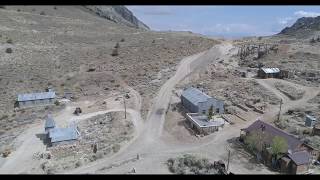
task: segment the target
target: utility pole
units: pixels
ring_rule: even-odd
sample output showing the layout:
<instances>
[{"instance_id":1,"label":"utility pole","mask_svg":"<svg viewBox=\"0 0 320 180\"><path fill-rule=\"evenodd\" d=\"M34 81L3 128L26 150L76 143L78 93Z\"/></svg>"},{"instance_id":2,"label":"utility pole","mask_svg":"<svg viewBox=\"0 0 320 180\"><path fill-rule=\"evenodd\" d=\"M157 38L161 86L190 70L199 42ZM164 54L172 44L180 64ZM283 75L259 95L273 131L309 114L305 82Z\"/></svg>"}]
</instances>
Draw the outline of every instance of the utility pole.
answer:
<instances>
[{"instance_id":1,"label":"utility pole","mask_svg":"<svg viewBox=\"0 0 320 180\"><path fill-rule=\"evenodd\" d=\"M228 150L228 156L227 169L227 173L229 169L230 156L231 154L229 147Z\"/></svg>"},{"instance_id":2,"label":"utility pole","mask_svg":"<svg viewBox=\"0 0 320 180\"><path fill-rule=\"evenodd\" d=\"M278 116L278 121L280 121L280 117L282 104L283 104L282 100L281 98L280 104L280 108Z\"/></svg>"},{"instance_id":3,"label":"utility pole","mask_svg":"<svg viewBox=\"0 0 320 180\"><path fill-rule=\"evenodd\" d=\"M125 120L126 118L126 103L124 95L123 96L124 105L125 113Z\"/></svg>"}]
</instances>

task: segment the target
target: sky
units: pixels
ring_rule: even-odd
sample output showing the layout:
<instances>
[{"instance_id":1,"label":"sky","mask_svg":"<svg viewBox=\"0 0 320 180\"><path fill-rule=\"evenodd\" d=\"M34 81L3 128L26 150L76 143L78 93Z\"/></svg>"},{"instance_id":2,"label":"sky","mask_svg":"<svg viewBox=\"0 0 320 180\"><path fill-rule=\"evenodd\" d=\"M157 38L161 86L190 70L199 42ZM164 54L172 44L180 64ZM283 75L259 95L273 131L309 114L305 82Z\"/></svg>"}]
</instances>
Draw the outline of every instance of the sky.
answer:
<instances>
[{"instance_id":1,"label":"sky","mask_svg":"<svg viewBox=\"0 0 320 180\"><path fill-rule=\"evenodd\" d=\"M136 17L147 25L153 30L160 31L172 30L173 31L190 31L208 36L230 38L236 38L248 36L265 36L279 33L282 29L293 24L299 17L313 17L320 16L320 6L125 6L131 10Z\"/></svg>"}]
</instances>

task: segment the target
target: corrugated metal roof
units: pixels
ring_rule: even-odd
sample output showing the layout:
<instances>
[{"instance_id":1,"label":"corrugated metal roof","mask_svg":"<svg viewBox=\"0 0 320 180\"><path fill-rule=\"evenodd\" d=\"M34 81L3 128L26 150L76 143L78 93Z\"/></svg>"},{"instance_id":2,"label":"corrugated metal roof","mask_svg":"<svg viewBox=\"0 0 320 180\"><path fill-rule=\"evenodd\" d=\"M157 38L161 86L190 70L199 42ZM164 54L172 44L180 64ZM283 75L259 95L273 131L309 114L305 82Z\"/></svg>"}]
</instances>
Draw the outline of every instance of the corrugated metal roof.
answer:
<instances>
[{"instance_id":1,"label":"corrugated metal roof","mask_svg":"<svg viewBox=\"0 0 320 180\"><path fill-rule=\"evenodd\" d=\"M52 143L57 142L72 140L74 140L78 138L78 133L75 127L70 127L66 128L58 128L50 129L49 132L49 136L51 139L51 141Z\"/></svg>"},{"instance_id":2,"label":"corrugated metal roof","mask_svg":"<svg viewBox=\"0 0 320 180\"><path fill-rule=\"evenodd\" d=\"M18 95L18 100L19 102L22 101L39 100L42 99L50 99L55 98L56 95L55 92L51 91L52 92L46 92L36 93L22 94Z\"/></svg>"},{"instance_id":3,"label":"corrugated metal roof","mask_svg":"<svg viewBox=\"0 0 320 180\"><path fill-rule=\"evenodd\" d=\"M260 68L266 73L279 73L280 71L280 69L278 68Z\"/></svg>"},{"instance_id":4,"label":"corrugated metal roof","mask_svg":"<svg viewBox=\"0 0 320 180\"><path fill-rule=\"evenodd\" d=\"M54 120L51 115L48 115L46 120L45 123L45 128L54 128L55 127L55 123Z\"/></svg>"},{"instance_id":5,"label":"corrugated metal roof","mask_svg":"<svg viewBox=\"0 0 320 180\"><path fill-rule=\"evenodd\" d=\"M310 115L306 115L307 118L313 121L316 121L316 118L315 117Z\"/></svg>"},{"instance_id":6,"label":"corrugated metal roof","mask_svg":"<svg viewBox=\"0 0 320 180\"><path fill-rule=\"evenodd\" d=\"M192 103L196 105L200 102L204 102L208 100L210 97L211 99L211 97L199 90L195 88L191 87L187 89L182 92L182 96L189 100Z\"/></svg>"},{"instance_id":7,"label":"corrugated metal roof","mask_svg":"<svg viewBox=\"0 0 320 180\"><path fill-rule=\"evenodd\" d=\"M311 157L309 153L306 151L298 151L300 152L296 152L288 155L292 161L294 161L295 164L298 165L308 164Z\"/></svg>"}]
</instances>

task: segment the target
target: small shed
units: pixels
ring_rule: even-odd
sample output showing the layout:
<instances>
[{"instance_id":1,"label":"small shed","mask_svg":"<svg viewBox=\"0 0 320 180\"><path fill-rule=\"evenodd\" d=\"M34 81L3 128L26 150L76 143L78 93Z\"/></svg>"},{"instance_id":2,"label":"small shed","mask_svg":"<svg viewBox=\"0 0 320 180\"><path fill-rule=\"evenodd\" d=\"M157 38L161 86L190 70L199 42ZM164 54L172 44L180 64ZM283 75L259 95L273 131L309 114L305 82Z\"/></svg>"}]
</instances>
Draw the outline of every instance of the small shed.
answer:
<instances>
[{"instance_id":1,"label":"small shed","mask_svg":"<svg viewBox=\"0 0 320 180\"><path fill-rule=\"evenodd\" d=\"M55 124L54 120L50 114L48 115L47 116L47 117L45 121L45 132L48 133L49 133L49 130L55 128Z\"/></svg>"},{"instance_id":2,"label":"small shed","mask_svg":"<svg viewBox=\"0 0 320 180\"><path fill-rule=\"evenodd\" d=\"M309 127L313 127L316 123L316 118L315 117L310 115L306 115L305 122L305 126Z\"/></svg>"},{"instance_id":3,"label":"small shed","mask_svg":"<svg viewBox=\"0 0 320 180\"><path fill-rule=\"evenodd\" d=\"M279 78L280 76L280 69L278 68L260 68L258 71L258 77L266 79L264 78Z\"/></svg>"},{"instance_id":4,"label":"small shed","mask_svg":"<svg viewBox=\"0 0 320 180\"><path fill-rule=\"evenodd\" d=\"M320 137L320 123L318 123L314 125L312 133L314 135L319 135Z\"/></svg>"},{"instance_id":5,"label":"small shed","mask_svg":"<svg viewBox=\"0 0 320 180\"><path fill-rule=\"evenodd\" d=\"M295 174L302 174L307 172L309 168L309 166L311 159L310 153L309 153L306 151L298 151L300 152L295 152L291 154L288 154L288 156L292 161L291 167L289 171L290 173Z\"/></svg>"},{"instance_id":6,"label":"small shed","mask_svg":"<svg viewBox=\"0 0 320 180\"><path fill-rule=\"evenodd\" d=\"M72 92L66 91L65 93L64 91L64 96L63 97L70 100L74 97L73 96Z\"/></svg>"}]
</instances>

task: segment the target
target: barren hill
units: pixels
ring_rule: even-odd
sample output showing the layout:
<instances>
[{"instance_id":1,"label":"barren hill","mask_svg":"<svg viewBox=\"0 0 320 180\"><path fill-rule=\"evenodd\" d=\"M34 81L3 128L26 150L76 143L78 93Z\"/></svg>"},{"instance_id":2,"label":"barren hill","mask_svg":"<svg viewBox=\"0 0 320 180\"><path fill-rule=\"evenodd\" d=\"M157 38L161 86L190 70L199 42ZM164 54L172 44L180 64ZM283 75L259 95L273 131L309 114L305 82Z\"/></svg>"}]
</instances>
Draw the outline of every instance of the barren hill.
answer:
<instances>
[{"instance_id":1,"label":"barren hill","mask_svg":"<svg viewBox=\"0 0 320 180\"><path fill-rule=\"evenodd\" d=\"M14 111L14 104L18 94L43 91L48 85L53 86L60 97L67 90L73 92L76 99L96 98L103 97L115 91L123 90L125 85L129 85L140 93L143 97L143 106L145 112L156 91L175 70L175 66L183 57L203 51L213 46L217 41L201 37L191 33L147 31L141 28L130 27L125 23L119 23L101 17L80 6L8 6L0 9L0 19L1 23L0 30L0 93L3 97L0 104L0 118L1 134L11 129L16 128L41 120L45 113L44 109L38 110ZM139 21L135 20L139 27L143 27ZM114 21L118 21L120 16L116 16ZM117 54L113 54L114 49L117 49ZM7 49L11 49L10 53Z\"/></svg>"},{"instance_id":2,"label":"barren hill","mask_svg":"<svg viewBox=\"0 0 320 180\"><path fill-rule=\"evenodd\" d=\"M306 37L314 35L318 35L320 30L320 16L316 17L303 17L298 19L291 27L287 27L282 30L279 34L282 35L289 35L299 37Z\"/></svg>"}]
</instances>

